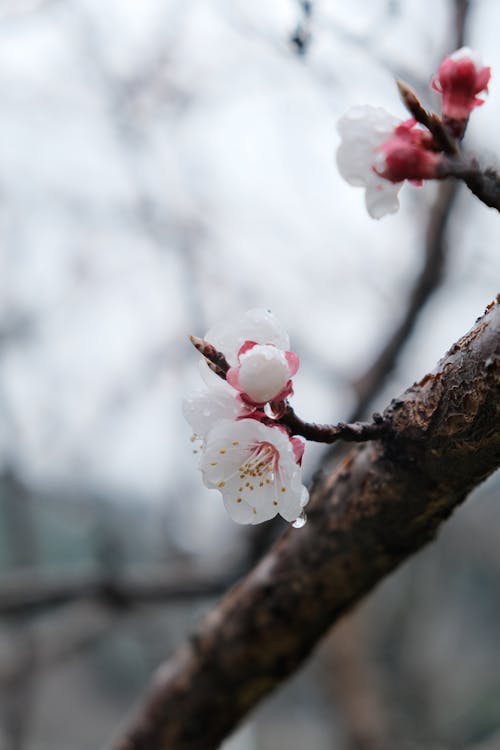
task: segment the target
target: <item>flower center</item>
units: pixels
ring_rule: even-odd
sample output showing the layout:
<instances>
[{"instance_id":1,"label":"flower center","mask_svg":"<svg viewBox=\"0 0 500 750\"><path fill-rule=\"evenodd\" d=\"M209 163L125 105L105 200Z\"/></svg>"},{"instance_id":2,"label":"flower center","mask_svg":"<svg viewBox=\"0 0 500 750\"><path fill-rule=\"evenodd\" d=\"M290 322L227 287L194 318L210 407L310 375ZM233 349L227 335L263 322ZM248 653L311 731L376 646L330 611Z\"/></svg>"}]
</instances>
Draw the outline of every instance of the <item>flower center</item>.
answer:
<instances>
[{"instance_id":1,"label":"flower center","mask_svg":"<svg viewBox=\"0 0 500 750\"><path fill-rule=\"evenodd\" d=\"M250 455L247 455L246 461L239 467L240 479L253 480L257 480L261 486L274 480L279 464L279 452L276 447L269 443L265 442L261 442L252 446ZM254 489L254 485L250 484L249 489Z\"/></svg>"}]
</instances>

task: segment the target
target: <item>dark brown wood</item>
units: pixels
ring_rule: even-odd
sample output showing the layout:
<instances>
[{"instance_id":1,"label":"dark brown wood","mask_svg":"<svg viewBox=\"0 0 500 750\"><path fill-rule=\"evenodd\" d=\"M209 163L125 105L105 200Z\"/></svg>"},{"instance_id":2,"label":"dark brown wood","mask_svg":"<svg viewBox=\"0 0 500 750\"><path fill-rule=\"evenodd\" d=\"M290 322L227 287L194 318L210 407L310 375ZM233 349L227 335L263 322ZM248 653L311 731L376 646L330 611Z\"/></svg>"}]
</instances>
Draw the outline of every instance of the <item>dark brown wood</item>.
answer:
<instances>
[{"instance_id":1,"label":"dark brown wood","mask_svg":"<svg viewBox=\"0 0 500 750\"><path fill-rule=\"evenodd\" d=\"M453 346L434 371L391 403L383 416L391 421L395 432L382 442L368 443L353 450L335 472L318 480L312 492L306 527L289 530L245 579L232 589L201 624L196 634L159 670L148 696L125 732L113 745L114 750L214 750L254 705L298 668L332 624L400 563L432 539L444 519L464 500L468 493L500 465L500 297L468 333Z\"/></svg>"}]
</instances>

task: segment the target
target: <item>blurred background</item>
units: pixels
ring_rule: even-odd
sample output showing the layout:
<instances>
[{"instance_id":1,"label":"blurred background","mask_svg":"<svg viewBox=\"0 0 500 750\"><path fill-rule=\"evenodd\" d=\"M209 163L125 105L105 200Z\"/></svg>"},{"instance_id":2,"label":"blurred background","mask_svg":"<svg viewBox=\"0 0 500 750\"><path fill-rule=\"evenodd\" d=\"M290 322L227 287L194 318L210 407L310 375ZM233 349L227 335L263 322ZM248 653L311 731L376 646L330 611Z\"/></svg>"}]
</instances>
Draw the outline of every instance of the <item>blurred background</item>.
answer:
<instances>
[{"instance_id":1,"label":"blurred background","mask_svg":"<svg viewBox=\"0 0 500 750\"><path fill-rule=\"evenodd\" d=\"M159 664L286 525L277 522L248 530L228 520L218 493L203 488L188 428L181 415L182 396L198 384L197 357L186 336L255 306L271 307L287 328L302 365L295 382L294 408L305 419L336 422L380 408L430 369L499 291L499 218L464 189L404 186L399 214L375 223L365 211L362 191L344 184L335 168L336 120L351 105L370 102L406 119L393 79L408 81L431 108L439 105L428 85L442 58L464 38L493 69L490 97L472 116L466 143L486 164L498 165L500 5L493 0L326 0L308 3L291 0L0 0L0 749L5 750L86 750L105 746ZM303 672L263 705L225 745L225 750L352 750L500 748L500 642L500 479L489 480L448 523L435 543L394 574L327 638ZM322 460L322 447L307 445L303 471L309 479Z\"/></svg>"}]
</instances>

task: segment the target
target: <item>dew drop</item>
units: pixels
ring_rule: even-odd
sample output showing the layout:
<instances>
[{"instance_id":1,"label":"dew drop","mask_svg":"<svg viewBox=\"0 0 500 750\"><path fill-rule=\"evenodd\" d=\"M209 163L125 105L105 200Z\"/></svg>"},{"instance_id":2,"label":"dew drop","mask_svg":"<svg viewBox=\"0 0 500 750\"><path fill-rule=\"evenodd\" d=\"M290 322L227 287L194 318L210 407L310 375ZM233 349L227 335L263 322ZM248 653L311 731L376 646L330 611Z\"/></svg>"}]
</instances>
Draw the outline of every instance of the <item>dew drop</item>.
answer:
<instances>
[{"instance_id":1,"label":"dew drop","mask_svg":"<svg viewBox=\"0 0 500 750\"><path fill-rule=\"evenodd\" d=\"M293 528L300 528L304 527L307 521L307 517L304 511L302 510L300 514L292 524Z\"/></svg>"}]
</instances>

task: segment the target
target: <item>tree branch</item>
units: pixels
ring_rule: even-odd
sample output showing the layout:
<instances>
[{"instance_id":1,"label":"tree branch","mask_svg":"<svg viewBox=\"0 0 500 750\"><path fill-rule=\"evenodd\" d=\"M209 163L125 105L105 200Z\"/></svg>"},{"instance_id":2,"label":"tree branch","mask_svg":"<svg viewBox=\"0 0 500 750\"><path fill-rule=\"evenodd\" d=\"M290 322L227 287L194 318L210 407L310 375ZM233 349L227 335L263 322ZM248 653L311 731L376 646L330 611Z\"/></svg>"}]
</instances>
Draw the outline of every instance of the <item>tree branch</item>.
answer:
<instances>
[{"instance_id":1,"label":"tree branch","mask_svg":"<svg viewBox=\"0 0 500 750\"><path fill-rule=\"evenodd\" d=\"M473 158L469 158L458 155L452 158L447 159L442 168L442 177L451 177L463 181L475 196L488 207L494 208L500 212L500 176L494 169L490 168L482 170L477 161Z\"/></svg>"},{"instance_id":2,"label":"tree branch","mask_svg":"<svg viewBox=\"0 0 500 750\"><path fill-rule=\"evenodd\" d=\"M383 416L392 422L394 433L383 442L371 442L351 452L338 471L320 480L312 492L308 524L301 530L290 529L245 579L232 589L202 623L197 633L158 673L148 697L127 730L113 745L114 750L213 750L258 701L277 686L302 663L328 628L401 562L432 539L441 523L468 494L500 465L500 296L476 323L472 330L453 346L434 371L392 403Z\"/></svg>"},{"instance_id":3,"label":"tree branch","mask_svg":"<svg viewBox=\"0 0 500 750\"><path fill-rule=\"evenodd\" d=\"M297 416L291 406L287 404L286 411L280 419L279 423L289 428L292 435L300 435L308 440L330 444L340 440L348 442L363 442L380 439L388 435L392 426L378 414L374 414L373 422L363 422L345 423L341 422L336 425L327 425L304 422Z\"/></svg>"}]
</instances>

